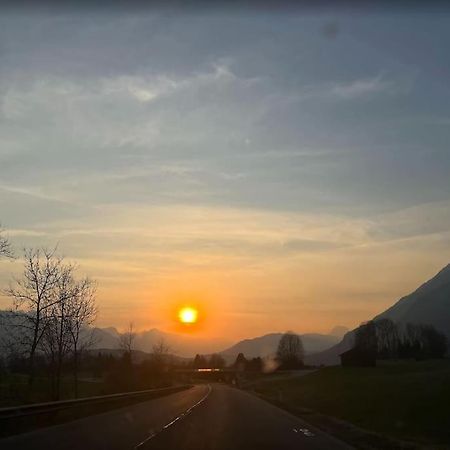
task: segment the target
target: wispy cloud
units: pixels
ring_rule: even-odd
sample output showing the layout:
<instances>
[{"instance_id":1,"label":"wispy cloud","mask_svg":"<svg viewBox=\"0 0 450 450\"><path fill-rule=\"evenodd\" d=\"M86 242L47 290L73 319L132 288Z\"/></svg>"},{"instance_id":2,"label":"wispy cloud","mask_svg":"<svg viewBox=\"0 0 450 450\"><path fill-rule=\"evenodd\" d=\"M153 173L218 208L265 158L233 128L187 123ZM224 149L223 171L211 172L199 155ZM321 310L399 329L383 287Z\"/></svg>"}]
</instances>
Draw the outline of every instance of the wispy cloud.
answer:
<instances>
[{"instance_id":1,"label":"wispy cloud","mask_svg":"<svg viewBox=\"0 0 450 450\"><path fill-rule=\"evenodd\" d=\"M351 100L368 97L378 94L389 94L403 92L411 84L405 80L405 86L400 87L397 81L388 78L384 75L380 74L372 77L354 79L347 81L338 81L315 83L307 86L302 89L299 94L299 99L306 98L318 98L340 100Z\"/></svg>"},{"instance_id":2,"label":"wispy cloud","mask_svg":"<svg viewBox=\"0 0 450 450\"><path fill-rule=\"evenodd\" d=\"M392 92L395 87L395 83L385 79L380 75L373 78L359 79L345 83L334 83L329 86L329 90L330 94L342 99L352 99L373 94L384 92Z\"/></svg>"}]
</instances>

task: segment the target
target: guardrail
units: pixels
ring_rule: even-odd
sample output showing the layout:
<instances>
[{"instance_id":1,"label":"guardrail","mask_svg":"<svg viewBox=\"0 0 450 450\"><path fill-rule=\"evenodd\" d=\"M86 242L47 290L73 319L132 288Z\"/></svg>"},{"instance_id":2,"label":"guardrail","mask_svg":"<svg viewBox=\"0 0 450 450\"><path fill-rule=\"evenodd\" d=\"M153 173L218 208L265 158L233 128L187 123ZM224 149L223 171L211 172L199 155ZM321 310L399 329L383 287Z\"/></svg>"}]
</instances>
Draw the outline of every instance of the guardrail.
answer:
<instances>
[{"instance_id":1,"label":"guardrail","mask_svg":"<svg viewBox=\"0 0 450 450\"><path fill-rule=\"evenodd\" d=\"M130 404L137 400L147 400L167 395L191 388L191 384L171 387L129 392L67 400L0 408L0 439L9 435L18 433L42 426L47 426L104 411L113 408L108 408L108 403L117 403ZM74 411L66 413L58 413L65 410ZM59 417L63 415L63 420ZM87 411L85 407L90 408Z\"/></svg>"},{"instance_id":2,"label":"guardrail","mask_svg":"<svg viewBox=\"0 0 450 450\"><path fill-rule=\"evenodd\" d=\"M125 399L131 399L137 397L148 397L166 395L190 388L192 385L183 385L172 387L146 390L113 394L101 396L85 397L84 398L58 401L42 403L23 405L11 407L0 408L0 420L24 416L39 414L43 414L69 408L83 406L87 404L93 404L106 402Z\"/></svg>"}]
</instances>

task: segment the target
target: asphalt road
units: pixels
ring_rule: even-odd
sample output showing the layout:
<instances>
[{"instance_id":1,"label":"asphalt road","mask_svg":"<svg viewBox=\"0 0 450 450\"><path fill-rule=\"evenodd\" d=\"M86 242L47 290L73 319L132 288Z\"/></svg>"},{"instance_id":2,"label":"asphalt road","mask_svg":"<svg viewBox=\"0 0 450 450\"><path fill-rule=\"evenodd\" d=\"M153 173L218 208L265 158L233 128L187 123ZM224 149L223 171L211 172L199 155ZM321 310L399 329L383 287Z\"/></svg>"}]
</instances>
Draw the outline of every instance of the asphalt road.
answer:
<instances>
[{"instance_id":1,"label":"asphalt road","mask_svg":"<svg viewBox=\"0 0 450 450\"><path fill-rule=\"evenodd\" d=\"M23 434L0 440L0 449L5 450L11 449L20 450L60 449L71 450L196 450L264 450L319 449L334 450L351 448L340 441L315 429L300 419L250 394L224 385L215 384L210 386L200 385L185 391L60 425Z\"/></svg>"}]
</instances>

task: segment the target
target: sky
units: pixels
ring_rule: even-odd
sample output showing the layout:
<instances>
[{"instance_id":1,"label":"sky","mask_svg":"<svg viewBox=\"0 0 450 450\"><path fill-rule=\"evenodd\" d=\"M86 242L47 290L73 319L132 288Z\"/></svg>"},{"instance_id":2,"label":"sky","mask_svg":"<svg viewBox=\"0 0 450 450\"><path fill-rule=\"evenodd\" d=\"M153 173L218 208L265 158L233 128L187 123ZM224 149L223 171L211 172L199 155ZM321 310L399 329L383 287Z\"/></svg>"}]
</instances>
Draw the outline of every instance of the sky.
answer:
<instances>
[{"instance_id":1,"label":"sky","mask_svg":"<svg viewBox=\"0 0 450 450\"><path fill-rule=\"evenodd\" d=\"M131 319L138 329L174 330L173 309L186 303L198 305L204 319L197 335L231 340L285 330L326 333L337 324L352 327L384 310L450 262L450 14L433 11L357 13L332 11L249 11L199 10L184 13L158 9L123 13L100 11L5 11L0 17L0 220L18 254L23 246L55 246L84 273L98 280L99 326L115 326L122 330ZM0 285L21 271L21 259L0 262ZM0 296L0 307L9 307L9 299Z\"/></svg>"}]
</instances>

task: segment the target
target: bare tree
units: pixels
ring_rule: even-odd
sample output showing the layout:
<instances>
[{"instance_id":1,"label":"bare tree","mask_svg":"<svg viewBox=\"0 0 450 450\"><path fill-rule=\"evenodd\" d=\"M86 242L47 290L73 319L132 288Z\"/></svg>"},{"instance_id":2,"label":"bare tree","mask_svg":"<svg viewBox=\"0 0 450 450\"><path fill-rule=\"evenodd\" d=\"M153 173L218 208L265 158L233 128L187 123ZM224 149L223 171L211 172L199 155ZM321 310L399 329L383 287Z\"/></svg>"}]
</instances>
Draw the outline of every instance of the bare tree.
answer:
<instances>
[{"instance_id":1,"label":"bare tree","mask_svg":"<svg viewBox=\"0 0 450 450\"><path fill-rule=\"evenodd\" d=\"M135 386L135 370L132 359L134 349L134 345L136 334L134 331L134 326L133 322L130 322L125 332L120 335L119 340L119 347L123 350L122 361L122 373L121 375L122 381L127 389L130 390Z\"/></svg>"},{"instance_id":2,"label":"bare tree","mask_svg":"<svg viewBox=\"0 0 450 450\"><path fill-rule=\"evenodd\" d=\"M374 321L368 321L358 327L355 333L355 345L354 347L364 352L370 352L376 354L378 349L378 342L375 323Z\"/></svg>"},{"instance_id":3,"label":"bare tree","mask_svg":"<svg viewBox=\"0 0 450 450\"><path fill-rule=\"evenodd\" d=\"M75 397L78 397L78 368L80 356L82 352L93 345L94 341L94 337L92 331L87 331L82 336L82 332L87 329L94 321L97 314L97 310L95 298L96 294L96 283L87 277L76 283L76 291L69 306L69 331L72 343L74 370L74 377Z\"/></svg>"},{"instance_id":4,"label":"bare tree","mask_svg":"<svg viewBox=\"0 0 450 450\"><path fill-rule=\"evenodd\" d=\"M61 269L61 273L58 281L55 287L55 294L56 302L49 310L49 323L53 325L49 327L50 330L55 329L56 347L57 352L56 367L56 380L55 399L58 400L60 395L62 370L63 361L71 349L70 320L70 305L76 296L77 287L73 275L74 266L70 265L64 265Z\"/></svg>"},{"instance_id":5,"label":"bare tree","mask_svg":"<svg viewBox=\"0 0 450 450\"><path fill-rule=\"evenodd\" d=\"M55 287L55 296L58 300L49 310L47 316L47 325L43 337L43 345L49 358L52 371L52 377L53 395L55 399L59 399L61 390L61 383L63 364L71 352L74 356L75 395L78 396L78 362L80 350L89 341L84 341L81 346L80 335L83 327L91 324L95 317L95 285L87 278L78 281L74 275L75 266L67 264L61 267L61 275Z\"/></svg>"},{"instance_id":6,"label":"bare tree","mask_svg":"<svg viewBox=\"0 0 450 450\"><path fill-rule=\"evenodd\" d=\"M131 357L132 352L134 349L134 342L136 337L136 333L132 330L134 330L134 326L133 322L130 322L126 331L120 335L119 341L119 345L122 350L128 355Z\"/></svg>"},{"instance_id":7,"label":"bare tree","mask_svg":"<svg viewBox=\"0 0 450 450\"><path fill-rule=\"evenodd\" d=\"M430 325L422 325L422 350L424 358L443 358L447 352L447 338L445 334L437 330L434 326Z\"/></svg>"},{"instance_id":8,"label":"bare tree","mask_svg":"<svg viewBox=\"0 0 450 450\"><path fill-rule=\"evenodd\" d=\"M378 353L380 357L389 358L393 358L397 356L399 343L400 341L398 327L391 319L387 318L383 318L376 321L375 322L376 331L377 335Z\"/></svg>"},{"instance_id":9,"label":"bare tree","mask_svg":"<svg viewBox=\"0 0 450 450\"><path fill-rule=\"evenodd\" d=\"M35 357L37 349L46 330L50 309L58 303L59 299L55 292L63 272L63 259L55 255L55 250L39 249L25 249L24 254L24 269L22 277L14 281L4 293L13 300L13 306L16 312L22 312L23 321L20 325L24 331L23 336L27 340L23 343L27 346L29 365L29 385L31 389L34 379Z\"/></svg>"},{"instance_id":10,"label":"bare tree","mask_svg":"<svg viewBox=\"0 0 450 450\"><path fill-rule=\"evenodd\" d=\"M2 228L0 226L0 257L13 258L13 253L12 248L10 242L7 237L4 236Z\"/></svg>"},{"instance_id":11,"label":"bare tree","mask_svg":"<svg viewBox=\"0 0 450 450\"><path fill-rule=\"evenodd\" d=\"M152 354L155 355L166 355L171 351L171 347L167 343L164 338L161 337L152 347Z\"/></svg>"},{"instance_id":12,"label":"bare tree","mask_svg":"<svg viewBox=\"0 0 450 450\"><path fill-rule=\"evenodd\" d=\"M54 399L60 396L63 365L69 354L74 353L75 392L77 396L78 378L78 367L79 353L88 343L90 339L81 339L82 330L93 322L96 314L95 299L95 283L87 278L77 280L75 276L75 266L65 262L63 258L55 254L56 249L52 250L42 249L25 249L24 254L24 269L22 277L15 280L5 292L12 299L15 318L14 325L16 329L20 328L21 344L27 350L29 365L29 386L32 387L34 377L36 352L41 351L46 355L50 364Z\"/></svg>"},{"instance_id":13,"label":"bare tree","mask_svg":"<svg viewBox=\"0 0 450 450\"><path fill-rule=\"evenodd\" d=\"M412 323L406 323L405 328L404 334L404 338L409 344L418 346L419 348L421 343L422 331L421 326L420 324Z\"/></svg>"},{"instance_id":14,"label":"bare tree","mask_svg":"<svg viewBox=\"0 0 450 450\"><path fill-rule=\"evenodd\" d=\"M171 347L170 347L162 336L152 347L152 361L155 367L157 372L162 372L166 369L169 362L169 352L171 351Z\"/></svg>"},{"instance_id":15,"label":"bare tree","mask_svg":"<svg viewBox=\"0 0 450 450\"><path fill-rule=\"evenodd\" d=\"M290 369L294 369L303 366L304 351L302 342L299 336L292 332L286 332L280 339L277 350L277 359L279 363L281 368Z\"/></svg>"},{"instance_id":16,"label":"bare tree","mask_svg":"<svg viewBox=\"0 0 450 450\"><path fill-rule=\"evenodd\" d=\"M400 346L400 356L404 358L426 359L429 358L443 358L447 352L447 339L444 333L437 330L431 325L412 323L406 323L404 330L403 337Z\"/></svg>"},{"instance_id":17,"label":"bare tree","mask_svg":"<svg viewBox=\"0 0 450 450\"><path fill-rule=\"evenodd\" d=\"M45 355L48 363L50 372L51 392L52 399L57 400L58 398L57 389L57 379L58 343L58 328L59 328L56 315L48 317L47 322L42 337L39 348Z\"/></svg>"}]
</instances>

